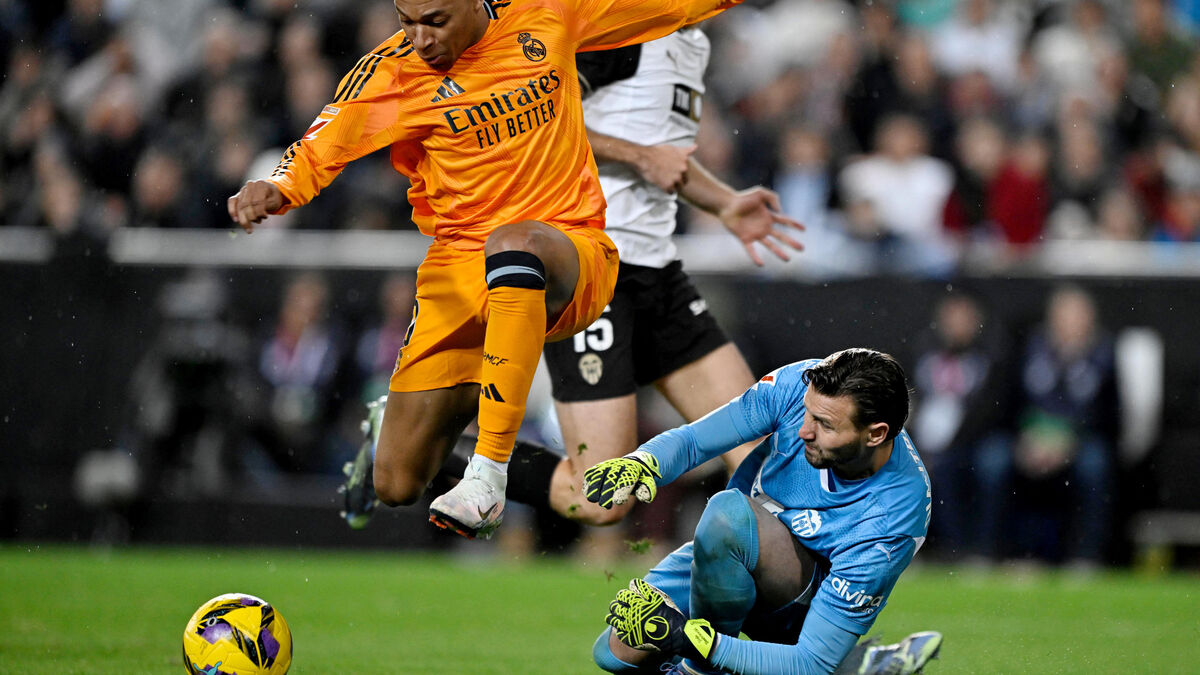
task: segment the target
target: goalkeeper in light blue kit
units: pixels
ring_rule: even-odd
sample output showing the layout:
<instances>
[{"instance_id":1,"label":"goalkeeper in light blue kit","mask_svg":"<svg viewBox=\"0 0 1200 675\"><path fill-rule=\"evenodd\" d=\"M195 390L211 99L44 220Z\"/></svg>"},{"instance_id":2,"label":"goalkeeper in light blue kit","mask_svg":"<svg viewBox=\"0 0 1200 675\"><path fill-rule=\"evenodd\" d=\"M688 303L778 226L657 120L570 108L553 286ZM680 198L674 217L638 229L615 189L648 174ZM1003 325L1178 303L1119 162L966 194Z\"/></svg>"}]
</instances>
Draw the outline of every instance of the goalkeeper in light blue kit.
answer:
<instances>
[{"instance_id":1,"label":"goalkeeper in light blue kit","mask_svg":"<svg viewBox=\"0 0 1200 675\"><path fill-rule=\"evenodd\" d=\"M699 420L657 436L629 455L596 464L584 473L587 498L606 508L635 496L644 503L653 499L658 486L744 442L770 434L741 465L725 490L710 498L691 541L666 557L642 579L636 579L609 605L608 628L596 642L593 654L598 666L612 673L674 672L767 675L822 673L915 673L936 654L943 638L936 632L915 633L896 645L856 644L872 625L897 580L925 539L930 515L931 491L928 477L909 435L901 429L909 412L909 391L903 369L890 355L867 349L848 349L823 358L797 362L771 372L736 399ZM743 631L751 640L736 639Z\"/></svg>"}]
</instances>

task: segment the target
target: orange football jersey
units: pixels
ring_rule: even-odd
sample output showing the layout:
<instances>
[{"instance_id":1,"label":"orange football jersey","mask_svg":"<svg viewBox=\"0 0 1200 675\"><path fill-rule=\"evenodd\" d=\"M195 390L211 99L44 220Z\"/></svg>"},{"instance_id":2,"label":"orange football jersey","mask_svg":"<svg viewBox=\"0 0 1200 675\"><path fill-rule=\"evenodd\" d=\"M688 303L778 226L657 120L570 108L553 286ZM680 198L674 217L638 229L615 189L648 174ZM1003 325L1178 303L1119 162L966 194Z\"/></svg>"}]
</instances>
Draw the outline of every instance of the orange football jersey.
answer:
<instances>
[{"instance_id":1,"label":"orange football jersey","mask_svg":"<svg viewBox=\"0 0 1200 675\"><path fill-rule=\"evenodd\" d=\"M489 5L493 17L482 39L467 49L447 72L436 71L417 56L402 30L363 58L339 84L333 101L324 108L304 137L289 147L271 177L285 196L283 211L309 202L353 160L389 145L393 168L411 179L408 199L413 208L413 220L427 235L453 240L456 247L478 250L494 227L524 220L603 227L604 201L584 126L575 63L575 52L610 48L661 37L736 4L738 0L498 0Z\"/></svg>"}]
</instances>

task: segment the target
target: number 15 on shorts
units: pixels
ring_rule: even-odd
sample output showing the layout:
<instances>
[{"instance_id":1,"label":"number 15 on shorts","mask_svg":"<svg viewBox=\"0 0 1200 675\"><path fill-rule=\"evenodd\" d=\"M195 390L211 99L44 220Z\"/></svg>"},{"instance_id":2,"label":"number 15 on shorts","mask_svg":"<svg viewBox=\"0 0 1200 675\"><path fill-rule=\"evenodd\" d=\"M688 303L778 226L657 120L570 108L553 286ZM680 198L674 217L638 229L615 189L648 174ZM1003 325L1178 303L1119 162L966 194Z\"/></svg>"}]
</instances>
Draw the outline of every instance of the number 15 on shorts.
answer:
<instances>
[{"instance_id":1,"label":"number 15 on shorts","mask_svg":"<svg viewBox=\"0 0 1200 675\"><path fill-rule=\"evenodd\" d=\"M614 343L614 332L611 320L602 315L610 312L610 307L606 306L601 316L587 328L573 336L574 351L579 354L587 351L600 352L608 350Z\"/></svg>"}]
</instances>

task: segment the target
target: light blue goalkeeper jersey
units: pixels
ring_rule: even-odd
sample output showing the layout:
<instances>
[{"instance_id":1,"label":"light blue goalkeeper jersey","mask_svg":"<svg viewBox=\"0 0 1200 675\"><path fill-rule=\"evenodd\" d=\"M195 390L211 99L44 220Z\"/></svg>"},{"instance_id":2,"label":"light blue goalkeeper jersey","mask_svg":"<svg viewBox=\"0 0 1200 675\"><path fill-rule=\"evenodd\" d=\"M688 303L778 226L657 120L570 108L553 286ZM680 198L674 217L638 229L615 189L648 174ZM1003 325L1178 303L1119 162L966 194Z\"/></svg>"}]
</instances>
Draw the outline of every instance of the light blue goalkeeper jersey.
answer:
<instances>
[{"instance_id":1,"label":"light blue goalkeeper jersey","mask_svg":"<svg viewBox=\"0 0 1200 675\"><path fill-rule=\"evenodd\" d=\"M831 470L813 468L805 458L805 443L798 435L806 413L803 398L807 389L801 375L821 360L807 360L784 366L766 376L733 401L697 421L659 435L641 447L658 458L664 484L672 481L688 470L740 444L771 433L771 438L746 459L729 483L774 513L808 550L828 561L829 569L812 599L800 642L811 627L830 625L860 636L868 632L902 571L906 568L926 537L931 507L931 488L927 473L908 434L903 431L895 438L891 457L879 471L864 480L839 480ZM718 654L713 662L727 667L732 654ZM750 648L751 644L733 645L737 640L724 640L718 647ZM822 620L811 621L814 614Z\"/></svg>"}]
</instances>

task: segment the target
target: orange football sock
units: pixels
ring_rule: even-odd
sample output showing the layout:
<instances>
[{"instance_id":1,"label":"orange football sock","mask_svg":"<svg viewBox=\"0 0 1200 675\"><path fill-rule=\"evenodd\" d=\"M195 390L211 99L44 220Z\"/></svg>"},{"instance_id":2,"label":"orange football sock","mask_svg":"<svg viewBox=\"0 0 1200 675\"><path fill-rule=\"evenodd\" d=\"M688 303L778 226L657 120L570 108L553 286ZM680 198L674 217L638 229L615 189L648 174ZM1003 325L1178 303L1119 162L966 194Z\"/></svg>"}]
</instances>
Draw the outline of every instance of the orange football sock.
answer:
<instances>
[{"instance_id":1,"label":"orange football sock","mask_svg":"<svg viewBox=\"0 0 1200 675\"><path fill-rule=\"evenodd\" d=\"M475 453L501 463L508 461L524 416L527 397L545 340L546 320L544 271L541 261L534 255L517 250L491 255L486 259L489 285L487 326L485 334L478 422L480 431L475 449Z\"/></svg>"}]
</instances>

